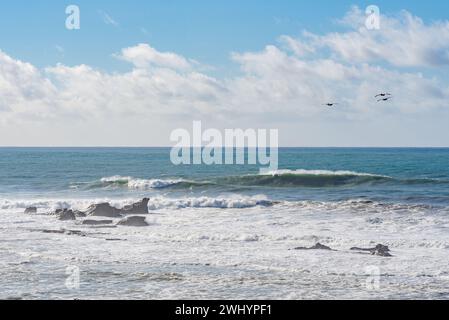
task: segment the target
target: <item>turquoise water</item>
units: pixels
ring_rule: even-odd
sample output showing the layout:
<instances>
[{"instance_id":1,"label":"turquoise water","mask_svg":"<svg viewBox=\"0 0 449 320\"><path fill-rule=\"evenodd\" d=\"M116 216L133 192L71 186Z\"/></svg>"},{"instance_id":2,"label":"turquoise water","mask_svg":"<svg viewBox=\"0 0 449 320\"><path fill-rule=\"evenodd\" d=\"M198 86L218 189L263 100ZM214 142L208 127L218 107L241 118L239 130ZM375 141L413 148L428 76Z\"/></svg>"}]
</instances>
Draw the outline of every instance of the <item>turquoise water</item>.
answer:
<instances>
[{"instance_id":1,"label":"turquoise water","mask_svg":"<svg viewBox=\"0 0 449 320\"><path fill-rule=\"evenodd\" d=\"M449 149L281 149L279 153L279 170L261 176L258 166L220 165L173 166L169 160L169 148L103 148L99 149L69 148L58 149L2 148L0 155L0 299L307 299L448 299L449 277L448 253L449 243ZM120 216L107 225L91 226L83 223L96 217L78 217L73 221L61 221L53 212L61 207L82 210L95 203L106 202L119 208L143 198L150 197L146 227L127 227L119 224ZM373 248L378 242L390 247L392 258L352 251L352 247ZM71 270L78 270L80 283L76 288L66 285ZM291 250L297 247L315 246L317 241L335 250ZM374 269L379 279L378 289L368 285ZM37 213L23 213L28 206L36 206Z\"/></svg>"},{"instance_id":2,"label":"turquoise water","mask_svg":"<svg viewBox=\"0 0 449 320\"><path fill-rule=\"evenodd\" d=\"M392 203L404 203L449 206L449 149L380 149L284 148L279 151L279 174L268 176L259 175L259 167L248 165L186 165L176 166L170 163L169 148L1 148L0 153L0 197L5 199L62 197L77 198L111 197L115 198L156 194L172 196L206 194L211 196L228 193L248 195L265 194L272 200L307 200L336 201L365 198L369 200ZM135 187L129 185L136 181Z\"/></svg>"}]
</instances>

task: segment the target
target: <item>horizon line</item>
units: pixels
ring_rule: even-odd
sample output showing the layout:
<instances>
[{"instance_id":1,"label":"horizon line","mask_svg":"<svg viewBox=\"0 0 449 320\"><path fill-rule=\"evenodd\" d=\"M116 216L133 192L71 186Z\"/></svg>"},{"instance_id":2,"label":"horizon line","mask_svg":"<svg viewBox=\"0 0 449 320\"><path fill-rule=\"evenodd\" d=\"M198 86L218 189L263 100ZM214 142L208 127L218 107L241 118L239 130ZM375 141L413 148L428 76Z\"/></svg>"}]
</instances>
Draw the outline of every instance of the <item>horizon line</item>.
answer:
<instances>
[{"instance_id":1,"label":"horizon line","mask_svg":"<svg viewBox=\"0 0 449 320\"><path fill-rule=\"evenodd\" d=\"M312 148L320 149L330 148L341 149L349 148L368 149L431 149L449 149L449 146L279 146L278 149L295 148L307 148L314 149ZM102 148L119 148L124 149L129 148L129 149L133 148L137 149L138 148L142 149L145 148L172 148L175 146L1 146L0 144L0 149L15 148L15 149L26 148L34 148L38 149L49 148L59 149L66 148L83 148L87 149ZM249 148L253 149L258 147L249 147L245 146L244 148ZM193 146L189 148L199 148ZM201 146L202 149L207 146ZM231 148L225 146L224 148ZM242 149L239 146L238 149ZM269 149L269 147L266 148Z\"/></svg>"}]
</instances>

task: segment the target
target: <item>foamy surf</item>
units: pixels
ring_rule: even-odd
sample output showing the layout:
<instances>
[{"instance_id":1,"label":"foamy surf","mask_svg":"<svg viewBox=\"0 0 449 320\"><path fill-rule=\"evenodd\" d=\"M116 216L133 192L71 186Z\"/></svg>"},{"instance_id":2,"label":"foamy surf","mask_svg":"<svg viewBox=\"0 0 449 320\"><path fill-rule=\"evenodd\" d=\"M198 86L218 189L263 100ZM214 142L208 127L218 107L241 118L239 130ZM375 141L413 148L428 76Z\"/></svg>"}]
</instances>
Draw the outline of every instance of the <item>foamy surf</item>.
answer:
<instances>
[{"instance_id":1,"label":"foamy surf","mask_svg":"<svg viewBox=\"0 0 449 320\"><path fill-rule=\"evenodd\" d=\"M117 176L107 177L99 179L104 187L113 186L126 186L131 189L160 189L165 188L176 185L185 181L182 179L142 179L130 177Z\"/></svg>"},{"instance_id":2,"label":"foamy surf","mask_svg":"<svg viewBox=\"0 0 449 320\"><path fill-rule=\"evenodd\" d=\"M389 176L369 173L341 170L334 171L328 170L314 170L298 169L294 170L284 169L269 171L268 172L260 173L260 175L282 176L283 175L293 175L316 176L352 176L373 177L377 177L381 178L394 179Z\"/></svg>"},{"instance_id":3,"label":"foamy surf","mask_svg":"<svg viewBox=\"0 0 449 320\"><path fill-rule=\"evenodd\" d=\"M136 198L114 199L105 197L103 198L97 197L99 198L71 199L58 199L54 198L21 200L5 199L0 200L0 210L16 212L22 212L27 208L32 207L36 207L39 213L49 213L59 209L86 210L91 204L108 203L117 208L121 208L141 200Z\"/></svg>"},{"instance_id":4,"label":"foamy surf","mask_svg":"<svg viewBox=\"0 0 449 320\"><path fill-rule=\"evenodd\" d=\"M155 210L165 208L174 208L178 209L187 208L219 208L223 209L228 208L237 208L241 209L248 208L252 208L258 206L270 206L274 204L273 202L269 200L264 196L247 197L243 196L225 197L208 197L200 197L180 198L176 199L163 197L157 197L150 199L149 206L148 204L150 210Z\"/></svg>"},{"instance_id":5,"label":"foamy surf","mask_svg":"<svg viewBox=\"0 0 449 320\"><path fill-rule=\"evenodd\" d=\"M160 196L150 198L148 206L150 210L155 210L165 208L175 208L179 209L186 208L238 208L242 209L260 206L270 206L276 203L269 200L263 195L251 197L247 196L233 195L235 196L227 196L209 197L205 196L199 197L193 197L171 198ZM39 213L51 212L57 209L64 209L83 210L93 204L104 203L109 203L113 206L120 209L127 205L129 205L141 200L137 198L116 199L106 198L96 198L92 199L44 199L14 200L4 199L0 201L0 210L16 211L20 212L29 207L36 207Z\"/></svg>"}]
</instances>

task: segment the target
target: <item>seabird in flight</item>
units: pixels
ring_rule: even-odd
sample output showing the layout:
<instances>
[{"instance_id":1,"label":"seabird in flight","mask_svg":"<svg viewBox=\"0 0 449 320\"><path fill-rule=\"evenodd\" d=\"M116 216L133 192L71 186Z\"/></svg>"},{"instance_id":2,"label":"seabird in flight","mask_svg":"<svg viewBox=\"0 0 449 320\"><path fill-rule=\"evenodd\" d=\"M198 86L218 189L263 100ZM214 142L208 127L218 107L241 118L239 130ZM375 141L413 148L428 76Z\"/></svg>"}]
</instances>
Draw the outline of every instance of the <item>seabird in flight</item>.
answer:
<instances>
[{"instance_id":1,"label":"seabird in flight","mask_svg":"<svg viewBox=\"0 0 449 320\"><path fill-rule=\"evenodd\" d=\"M382 97L392 96L391 95L390 93L381 93L377 95L376 94L375 98Z\"/></svg>"},{"instance_id":2,"label":"seabird in flight","mask_svg":"<svg viewBox=\"0 0 449 320\"><path fill-rule=\"evenodd\" d=\"M392 96L389 96L387 97L376 100L378 101L376 102L387 101L393 98Z\"/></svg>"}]
</instances>

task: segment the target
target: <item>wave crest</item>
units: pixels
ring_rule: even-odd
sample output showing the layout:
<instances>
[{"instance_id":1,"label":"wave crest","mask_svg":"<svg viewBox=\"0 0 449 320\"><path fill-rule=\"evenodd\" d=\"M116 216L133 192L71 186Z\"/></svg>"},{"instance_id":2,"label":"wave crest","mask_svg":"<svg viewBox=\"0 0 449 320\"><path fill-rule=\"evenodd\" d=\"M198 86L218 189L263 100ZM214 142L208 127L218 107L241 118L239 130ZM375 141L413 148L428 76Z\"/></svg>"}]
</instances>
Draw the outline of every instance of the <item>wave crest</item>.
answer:
<instances>
[{"instance_id":1,"label":"wave crest","mask_svg":"<svg viewBox=\"0 0 449 320\"><path fill-rule=\"evenodd\" d=\"M264 197L238 197L232 198L208 197L186 198L175 199L160 197L150 198L148 206L150 210L155 210L165 208L175 208L179 209L184 208L219 208L223 209L230 208L249 208L259 206L270 206L274 204L273 202L268 200Z\"/></svg>"},{"instance_id":2,"label":"wave crest","mask_svg":"<svg viewBox=\"0 0 449 320\"><path fill-rule=\"evenodd\" d=\"M101 183L101 187L114 187L126 186L131 189L139 189L143 190L148 189L158 189L165 188L176 185L185 181L182 179L138 179L131 177L115 176L110 177L105 177L100 180ZM95 183L93 187L98 187Z\"/></svg>"},{"instance_id":3,"label":"wave crest","mask_svg":"<svg viewBox=\"0 0 449 320\"><path fill-rule=\"evenodd\" d=\"M188 189L194 187L225 187L229 186L260 187L318 188L354 186L368 184L385 184L389 183L406 184L445 184L449 183L447 180L440 180L429 178L423 178L401 179L385 175L351 171L342 170L338 171L322 170L312 170L299 169L295 170L278 170L261 174L252 174L211 178L208 180L187 180L180 178L163 179L159 178L151 179L143 179L121 176L106 177L93 183L87 184L87 189L104 188L125 187L131 189L144 190L170 188L175 187L175 188Z\"/></svg>"},{"instance_id":4,"label":"wave crest","mask_svg":"<svg viewBox=\"0 0 449 320\"><path fill-rule=\"evenodd\" d=\"M362 173L353 171L343 170L332 171L330 170L314 170L298 169L296 170L283 169L277 170L261 174L260 175L282 176L283 175L297 175L302 176L300 175L319 176L357 176L378 177L392 179L391 177L387 176L368 173Z\"/></svg>"},{"instance_id":5,"label":"wave crest","mask_svg":"<svg viewBox=\"0 0 449 320\"><path fill-rule=\"evenodd\" d=\"M306 170L300 169L298 170L279 170L261 174L232 177L223 178L223 183L247 186L260 186L283 187L327 187L346 186L373 183L379 183L391 181L394 179L388 176L365 173L361 173L349 171Z\"/></svg>"}]
</instances>

